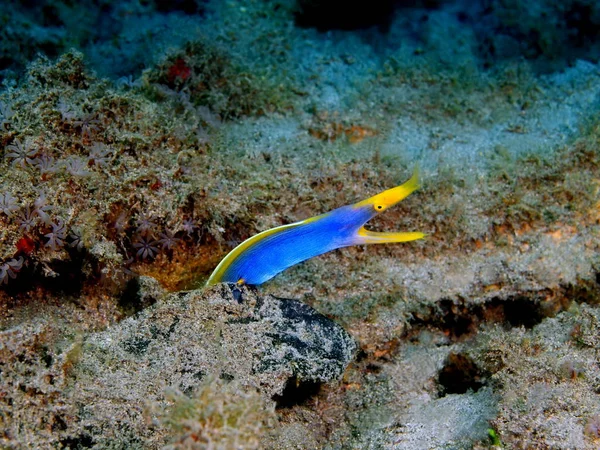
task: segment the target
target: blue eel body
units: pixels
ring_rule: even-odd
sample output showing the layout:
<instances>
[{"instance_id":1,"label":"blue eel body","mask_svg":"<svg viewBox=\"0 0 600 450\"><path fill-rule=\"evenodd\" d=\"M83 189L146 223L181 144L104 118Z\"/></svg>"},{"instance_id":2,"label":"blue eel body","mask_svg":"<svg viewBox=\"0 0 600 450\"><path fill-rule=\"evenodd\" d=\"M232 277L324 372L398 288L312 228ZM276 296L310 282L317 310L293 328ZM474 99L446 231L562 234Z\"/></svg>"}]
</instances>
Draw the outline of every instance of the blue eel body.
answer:
<instances>
[{"instance_id":1,"label":"blue eel body","mask_svg":"<svg viewBox=\"0 0 600 450\"><path fill-rule=\"evenodd\" d=\"M240 244L227 255L216 268L207 282L207 286L222 282L254 285L260 285L286 269L308 259L336 249L353 245L376 243L405 242L422 238L426 234L418 232L371 232L362 227L365 223L389 207L397 203L418 188L418 177L416 169L411 179L402 185L388 190L355 204L341 207L324 214L298 222L264 231L248 239Z\"/></svg>"}]
</instances>

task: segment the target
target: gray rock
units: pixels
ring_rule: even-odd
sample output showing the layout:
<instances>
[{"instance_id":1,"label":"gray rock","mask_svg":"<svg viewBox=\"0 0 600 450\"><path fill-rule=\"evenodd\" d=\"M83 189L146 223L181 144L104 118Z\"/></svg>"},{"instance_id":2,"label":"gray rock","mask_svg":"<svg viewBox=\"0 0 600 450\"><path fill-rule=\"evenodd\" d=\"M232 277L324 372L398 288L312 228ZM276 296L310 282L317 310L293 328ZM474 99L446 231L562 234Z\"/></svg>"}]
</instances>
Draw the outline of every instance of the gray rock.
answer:
<instances>
[{"instance_id":1,"label":"gray rock","mask_svg":"<svg viewBox=\"0 0 600 450\"><path fill-rule=\"evenodd\" d=\"M275 331L267 334L272 344L261 360L261 367L270 367L280 371L288 372L291 368L293 376L301 380L320 382L326 382L339 378L352 357L356 347L354 341L344 329L309 306L293 299L281 299L271 296L262 298L257 307L257 313L261 319L271 321Z\"/></svg>"},{"instance_id":2,"label":"gray rock","mask_svg":"<svg viewBox=\"0 0 600 450\"><path fill-rule=\"evenodd\" d=\"M93 335L84 342L83 356L77 371L76 401L81 405L81 416L85 418L95 442L112 442L127 436L141 440L144 446L163 443L167 433L160 425L148 427L148 421L152 422L152 415L144 411L170 407L165 392L172 390L191 396L206 378L237 382L242 390L256 390L268 401L285 396L284 390L289 380L296 382L327 382L339 378L352 358L356 346L352 338L339 326L308 306L294 300L259 295L249 288L223 285L210 289L171 294L144 311L103 332ZM141 289L149 288L156 292L149 283L140 283Z\"/></svg>"},{"instance_id":3,"label":"gray rock","mask_svg":"<svg viewBox=\"0 0 600 450\"><path fill-rule=\"evenodd\" d=\"M132 306L153 304L103 331L84 336L72 336L69 323L46 318L0 332L0 366L2 370L0 421L5 433L0 439L0 447L17 448L26 441L28 448L161 448L167 444L187 446L189 439L219 440L221 448L239 448L233 444L243 438L247 448L256 448L261 437L272 429L276 401L292 405L294 393L285 387L306 383L311 387L340 377L353 356L356 346L353 340L342 328L313 309L295 300L279 299L245 287L220 285L207 289L167 294L153 278L141 277L136 292L130 292Z\"/></svg>"}]
</instances>

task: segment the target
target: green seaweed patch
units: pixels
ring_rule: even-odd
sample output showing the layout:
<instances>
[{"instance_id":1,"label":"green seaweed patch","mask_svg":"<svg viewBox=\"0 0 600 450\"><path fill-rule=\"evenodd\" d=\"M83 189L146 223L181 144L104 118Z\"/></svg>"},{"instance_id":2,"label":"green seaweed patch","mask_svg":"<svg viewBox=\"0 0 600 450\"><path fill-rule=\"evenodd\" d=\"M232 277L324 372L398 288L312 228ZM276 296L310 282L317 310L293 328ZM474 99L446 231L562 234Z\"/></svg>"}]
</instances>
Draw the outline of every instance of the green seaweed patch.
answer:
<instances>
[{"instance_id":1,"label":"green seaweed patch","mask_svg":"<svg viewBox=\"0 0 600 450\"><path fill-rule=\"evenodd\" d=\"M489 430L488 428L488 435L490 442L491 445L495 447L502 447L502 444L498 434L494 429L490 428Z\"/></svg>"}]
</instances>

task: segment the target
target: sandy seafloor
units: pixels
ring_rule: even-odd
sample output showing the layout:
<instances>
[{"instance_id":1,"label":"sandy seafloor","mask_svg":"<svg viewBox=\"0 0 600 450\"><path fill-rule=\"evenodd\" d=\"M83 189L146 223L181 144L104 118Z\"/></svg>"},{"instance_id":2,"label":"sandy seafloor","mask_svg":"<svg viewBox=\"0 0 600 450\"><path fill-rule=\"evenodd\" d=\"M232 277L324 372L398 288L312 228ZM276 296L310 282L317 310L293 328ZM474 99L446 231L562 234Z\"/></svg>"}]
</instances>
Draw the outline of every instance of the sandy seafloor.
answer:
<instances>
[{"instance_id":1,"label":"sandy seafloor","mask_svg":"<svg viewBox=\"0 0 600 450\"><path fill-rule=\"evenodd\" d=\"M357 449L600 449L600 2L589 0L385 1L165 0L47 2L0 1L0 448ZM378 231L423 231L426 239L399 244L349 247L306 261L258 287L202 286L222 257L252 234L351 204L406 181L418 166L422 188L368 224Z\"/></svg>"}]
</instances>

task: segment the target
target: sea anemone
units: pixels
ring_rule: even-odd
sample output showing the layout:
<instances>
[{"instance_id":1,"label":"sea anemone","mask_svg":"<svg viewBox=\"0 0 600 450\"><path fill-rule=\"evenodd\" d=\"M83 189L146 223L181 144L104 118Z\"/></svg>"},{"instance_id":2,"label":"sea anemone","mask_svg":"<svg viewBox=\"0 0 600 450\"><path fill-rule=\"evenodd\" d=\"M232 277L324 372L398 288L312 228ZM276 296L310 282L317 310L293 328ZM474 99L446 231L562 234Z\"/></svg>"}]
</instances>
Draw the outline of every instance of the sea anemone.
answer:
<instances>
[{"instance_id":1,"label":"sea anemone","mask_svg":"<svg viewBox=\"0 0 600 450\"><path fill-rule=\"evenodd\" d=\"M67 230L64 222L59 219L56 224L54 223L51 224L52 228L52 232L45 234L45 237L49 239L45 246L49 247L55 251L64 246L64 241L67 235Z\"/></svg>"},{"instance_id":2,"label":"sea anemone","mask_svg":"<svg viewBox=\"0 0 600 450\"><path fill-rule=\"evenodd\" d=\"M12 159L12 166L14 167L19 166L25 168L27 164L32 165L35 159L33 159L38 152L38 148L31 148L31 142L27 140L23 145L19 139L15 139L14 143L7 146L6 148L8 151L5 156L9 159Z\"/></svg>"},{"instance_id":3,"label":"sea anemone","mask_svg":"<svg viewBox=\"0 0 600 450\"><path fill-rule=\"evenodd\" d=\"M12 217L14 212L18 210L18 206L16 202L16 198L10 193L0 193L0 210L9 217Z\"/></svg>"},{"instance_id":4,"label":"sea anemone","mask_svg":"<svg viewBox=\"0 0 600 450\"><path fill-rule=\"evenodd\" d=\"M158 246L159 242L154 240L148 236L139 236L137 240L134 242L133 246L137 251L136 255L142 259L152 259L157 255L159 251Z\"/></svg>"},{"instance_id":5,"label":"sea anemone","mask_svg":"<svg viewBox=\"0 0 600 450\"><path fill-rule=\"evenodd\" d=\"M14 259L0 264L0 285L8 283L9 279L16 279L16 273L20 271L24 262L24 258L21 256L18 260Z\"/></svg>"}]
</instances>

